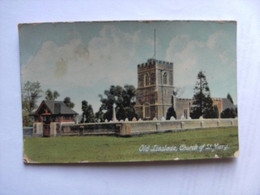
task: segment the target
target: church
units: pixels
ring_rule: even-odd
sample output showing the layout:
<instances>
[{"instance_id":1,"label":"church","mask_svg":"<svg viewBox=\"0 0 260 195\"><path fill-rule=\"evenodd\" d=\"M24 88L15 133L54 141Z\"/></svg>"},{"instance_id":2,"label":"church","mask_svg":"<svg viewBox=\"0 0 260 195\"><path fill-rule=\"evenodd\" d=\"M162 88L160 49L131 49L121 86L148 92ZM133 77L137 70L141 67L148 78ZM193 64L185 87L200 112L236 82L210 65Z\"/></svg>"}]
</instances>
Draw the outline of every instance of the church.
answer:
<instances>
[{"instance_id":1,"label":"church","mask_svg":"<svg viewBox=\"0 0 260 195\"><path fill-rule=\"evenodd\" d=\"M177 98L174 93L174 77L173 62L162 61L152 58L147 60L147 62L138 65L137 70L138 82L136 94L136 100L135 111L139 117L145 120L161 119L162 117L166 118L167 112L170 107L173 107L176 113L176 119L190 119L190 115L193 99L189 99ZM233 104L229 99L225 98L212 98L213 105L218 107L219 115L219 119L221 112L228 108L236 108Z\"/></svg>"}]
</instances>

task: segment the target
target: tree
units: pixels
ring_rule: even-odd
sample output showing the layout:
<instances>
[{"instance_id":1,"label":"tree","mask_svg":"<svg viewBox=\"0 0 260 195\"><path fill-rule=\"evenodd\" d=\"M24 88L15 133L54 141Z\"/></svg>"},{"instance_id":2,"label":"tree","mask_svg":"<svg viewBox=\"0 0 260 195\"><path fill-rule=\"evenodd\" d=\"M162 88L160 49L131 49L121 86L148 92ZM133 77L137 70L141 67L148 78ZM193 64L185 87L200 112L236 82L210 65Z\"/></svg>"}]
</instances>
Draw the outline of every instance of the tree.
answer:
<instances>
[{"instance_id":1,"label":"tree","mask_svg":"<svg viewBox=\"0 0 260 195\"><path fill-rule=\"evenodd\" d=\"M73 108L75 105L73 102L72 103L70 97L65 97L63 102L64 102L65 105L71 108Z\"/></svg>"},{"instance_id":2,"label":"tree","mask_svg":"<svg viewBox=\"0 0 260 195\"><path fill-rule=\"evenodd\" d=\"M228 98L232 104L234 104L233 100L230 94L228 92L227 96L227 100Z\"/></svg>"},{"instance_id":3,"label":"tree","mask_svg":"<svg viewBox=\"0 0 260 195\"><path fill-rule=\"evenodd\" d=\"M22 90L22 97L23 123L24 126L31 126L33 122L29 115L30 115L35 108L37 108L37 101L41 96L42 91L41 88L40 84L37 80L37 82L32 82L28 81L23 85Z\"/></svg>"},{"instance_id":4,"label":"tree","mask_svg":"<svg viewBox=\"0 0 260 195\"><path fill-rule=\"evenodd\" d=\"M137 114L135 113L135 109L134 107L136 103L136 99L135 98L136 94L136 90L134 86L132 85L125 85L123 90L122 93L122 99L120 98L117 99L122 101L117 103L117 105L120 109L118 111L117 117L120 121L121 119L125 120L127 118L131 120L135 117L138 118Z\"/></svg>"},{"instance_id":5,"label":"tree","mask_svg":"<svg viewBox=\"0 0 260 195\"><path fill-rule=\"evenodd\" d=\"M37 80L37 82L33 82L27 81L24 85L22 90L23 108L25 110L29 112L30 113L37 107L37 103L36 105L37 99L39 99L41 96L42 91L41 88L40 84Z\"/></svg>"},{"instance_id":6,"label":"tree","mask_svg":"<svg viewBox=\"0 0 260 195\"><path fill-rule=\"evenodd\" d=\"M130 85L125 85L124 88L120 86L116 86L112 85L109 90L105 90L104 93L106 97L104 97L101 95L99 95L101 103L102 103L100 108L98 112L96 113L96 117L101 117L97 119L103 120L102 121L106 119L108 120L112 120L113 114L113 104L115 104L116 116L118 120L124 120L127 118L131 120L135 117L137 118L138 117L134 110L135 102L136 90L134 86Z\"/></svg>"},{"instance_id":7,"label":"tree","mask_svg":"<svg viewBox=\"0 0 260 195\"><path fill-rule=\"evenodd\" d=\"M57 99L60 95L56 90L53 92L49 89L45 92L46 97L45 95L45 99L48 100L53 100Z\"/></svg>"},{"instance_id":8,"label":"tree","mask_svg":"<svg viewBox=\"0 0 260 195\"><path fill-rule=\"evenodd\" d=\"M206 77L201 71L198 73L197 80L194 90L193 103L191 109L191 115L190 113L191 118L198 118L201 116L203 116L205 118L213 118L217 115L214 114L213 102L210 96L210 90L208 86L208 83L206 79Z\"/></svg>"},{"instance_id":9,"label":"tree","mask_svg":"<svg viewBox=\"0 0 260 195\"><path fill-rule=\"evenodd\" d=\"M104 116L104 114L100 108L99 111L95 113L95 118L96 120L102 122L100 121L104 122L105 121Z\"/></svg>"},{"instance_id":10,"label":"tree","mask_svg":"<svg viewBox=\"0 0 260 195\"><path fill-rule=\"evenodd\" d=\"M228 108L221 112L221 118L233 118L237 117L237 107L234 106L234 103L232 98L230 94L228 92L227 97L227 98L230 102L231 104L232 102L232 107L230 104L229 108Z\"/></svg>"},{"instance_id":11,"label":"tree","mask_svg":"<svg viewBox=\"0 0 260 195\"><path fill-rule=\"evenodd\" d=\"M166 120L171 120L169 119L173 116L176 120L176 113L172 105L168 110L166 116Z\"/></svg>"},{"instance_id":12,"label":"tree","mask_svg":"<svg viewBox=\"0 0 260 195\"><path fill-rule=\"evenodd\" d=\"M237 113L235 109L231 108L229 108L225 109L225 110L221 112L221 118L233 118L237 117Z\"/></svg>"},{"instance_id":13,"label":"tree","mask_svg":"<svg viewBox=\"0 0 260 195\"><path fill-rule=\"evenodd\" d=\"M89 103L85 100L83 100L82 103L82 109L83 113L82 114L82 118L81 123L85 123L94 122L95 120L95 119L92 106L88 104Z\"/></svg>"},{"instance_id":14,"label":"tree","mask_svg":"<svg viewBox=\"0 0 260 195\"><path fill-rule=\"evenodd\" d=\"M213 107L213 111L211 115L212 116L208 118L219 118L219 111L217 105L214 105Z\"/></svg>"}]
</instances>

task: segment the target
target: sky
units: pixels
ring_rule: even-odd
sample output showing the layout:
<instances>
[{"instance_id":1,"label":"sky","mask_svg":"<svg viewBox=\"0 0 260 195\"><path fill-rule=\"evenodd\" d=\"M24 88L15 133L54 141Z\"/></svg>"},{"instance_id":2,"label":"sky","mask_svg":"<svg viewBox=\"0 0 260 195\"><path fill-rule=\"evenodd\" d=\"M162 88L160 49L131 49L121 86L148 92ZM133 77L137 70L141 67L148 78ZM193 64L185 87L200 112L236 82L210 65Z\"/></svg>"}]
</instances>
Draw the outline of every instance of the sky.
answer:
<instances>
[{"instance_id":1,"label":"sky","mask_svg":"<svg viewBox=\"0 0 260 195\"><path fill-rule=\"evenodd\" d=\"M35 82L39 81L44 92L48 89L59 91L60 97L56 100L62 100L66 97L70 97L75 104L74 110L81 114L81 101L85 100L92 105L95 112L98 110L101 104L98 95L101 94L112 85L120 85L131 84L137 87L137 65L145 62L154 55L154 29L156 29L156 59L160 60L169 61L174 63L174 85L181 90L180 97L185 98L192 98L198 72L203 71L206 76L211 92L211 97L216 97L225 98L229 92L236 104L237 99L236 54L236 22L190 21L157 21L149 22L145 21L133 22L124 22L91 22L57 23L25 24L19 26L19 36L22 86L27 81ZM37 101L38 105L46 96L42 93L42 97Z\"/></svg>"}]
</instances>

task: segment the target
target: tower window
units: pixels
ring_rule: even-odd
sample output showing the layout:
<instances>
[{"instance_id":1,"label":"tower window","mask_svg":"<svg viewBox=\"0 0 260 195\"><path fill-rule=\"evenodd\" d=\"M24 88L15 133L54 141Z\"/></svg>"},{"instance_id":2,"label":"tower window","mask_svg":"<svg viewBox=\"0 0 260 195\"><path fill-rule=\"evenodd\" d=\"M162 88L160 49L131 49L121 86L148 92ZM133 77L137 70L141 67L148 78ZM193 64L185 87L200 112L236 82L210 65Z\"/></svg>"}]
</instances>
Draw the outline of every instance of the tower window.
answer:
<instances>
[{"instance_id":1,"label":"tower window","mask_svg":"<svg viewBox=\"0 0 260 195\"><path fill-rule=\"evenodd\" d=\"M150 84L150 78L149 73L145 73L144 76L144 86L149 86Z\"/></svg>"},{"instance_id":2,"label":"tower window","mask_svg":"<svg viewBox=\"0 0 260 195\"><path fill-rule=\"evenodd\" d=\"M149 103L145 103L143 106L143 118L150 118L150 107Z\"/></svg>"},{"instance_id":3,"label":"tower window","mask_svg":"<svg viewBox=\"0 0 260 195\"><path fill-rule=\"evenodd\" d=\"M164 72L162 76L163 76L162 81L163 79L163 84L167 84L168 82L167 83L168 79L167 76L168 78L167 72Z\"/></svg>"}]
</instances>

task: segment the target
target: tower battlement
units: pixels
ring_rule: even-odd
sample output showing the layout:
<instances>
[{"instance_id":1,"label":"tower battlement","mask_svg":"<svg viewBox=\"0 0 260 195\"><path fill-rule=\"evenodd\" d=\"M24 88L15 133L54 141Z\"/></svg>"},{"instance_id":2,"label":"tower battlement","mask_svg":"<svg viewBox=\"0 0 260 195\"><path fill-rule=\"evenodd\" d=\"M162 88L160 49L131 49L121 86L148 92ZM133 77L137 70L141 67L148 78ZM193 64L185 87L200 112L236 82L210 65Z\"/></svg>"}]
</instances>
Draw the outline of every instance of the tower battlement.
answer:
<instances>
[{"instance_id":1,"label":"tower battlement","mask_svg":"<svg viewBox=\"0 0 260 195\"><path fill-rule=\"evenodd\" d=\"M138 68L143 68L150 67L156 65L163 65L168 66L170 67L174 65L172 64L174 63L160 60L158 60L151 58L152 59L148 59L146 63L138 64Z\"/></svg>"}]
</instances>

